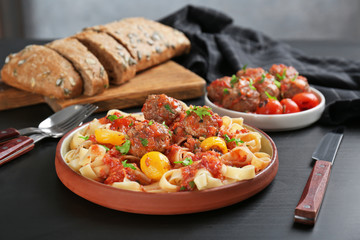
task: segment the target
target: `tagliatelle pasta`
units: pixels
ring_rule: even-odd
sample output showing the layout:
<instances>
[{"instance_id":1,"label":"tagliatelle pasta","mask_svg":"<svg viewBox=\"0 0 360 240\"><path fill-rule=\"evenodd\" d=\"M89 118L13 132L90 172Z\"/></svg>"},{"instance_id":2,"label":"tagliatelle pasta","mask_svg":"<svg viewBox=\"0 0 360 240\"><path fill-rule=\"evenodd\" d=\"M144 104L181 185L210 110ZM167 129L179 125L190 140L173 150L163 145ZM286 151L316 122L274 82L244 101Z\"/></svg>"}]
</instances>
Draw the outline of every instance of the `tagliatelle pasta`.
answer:
<instances>
[{"instance_id":1,"label":"tagliatelle pasta","mask_svg":"<svg viewBox=\"0 0 360 240\"><path fill-rule=\"evenodd\" d=\"M64 158L69 167L85 177L117 188L135 191L158 192L199 191L221 186L235 182L248 180L253 178L271 163L271 155L261 151L261 135L244 127L242 118L234 119L225 116L221 117L205 106L187 106L175 99L162 95L150 95L142 108L143 114L129 114L116 110L110 110L105 117L91 121L87 126L73 135L69 145L69 151L65 154Z\"/></svg>"}]
</instances>

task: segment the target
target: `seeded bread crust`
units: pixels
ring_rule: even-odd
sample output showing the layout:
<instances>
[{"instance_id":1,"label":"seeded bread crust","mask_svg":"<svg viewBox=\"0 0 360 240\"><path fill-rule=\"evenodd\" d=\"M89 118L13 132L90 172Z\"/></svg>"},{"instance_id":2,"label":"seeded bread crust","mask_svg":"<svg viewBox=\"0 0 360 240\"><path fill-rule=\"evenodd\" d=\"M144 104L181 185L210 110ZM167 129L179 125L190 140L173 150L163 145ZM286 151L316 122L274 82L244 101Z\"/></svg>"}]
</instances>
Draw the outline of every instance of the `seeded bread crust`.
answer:
<instances>
[{"instance_id":1,"label":"seeded bread crust","mask_svg":"<svg viewBox=\"0 0 360 240\"><path fill-rule=\"evenodd\" d=\"M109 80L106 72L104 68L96 57L81 43L77 39L73 38L66 38L57 40L45 45L56 51L72 63L83 79L83 83L84 89L83 94L87 96L93 96L97 94L102 93L109 85Z\"/></svg>"},{"instance_id":2,"label":"seeded bread crust","mask_svg":"<svg viewBox=\"0 0 360 240\"><path fill-rule=\"evenodd\" d=\"M130 53L133 58L137 60L136 70L141 71L170 59L173 57L186 53L190 51L190 42L186 36L182 32L157 22L140 17L138 18L128 18L110 23L108 24L95 26L89 29L101 32L106 32L122 44Z\"/></svg>"},{"instance_id":3,"label":"seeded bread crust","mask_svg":"<svg viewBox=\"0 0 360 240\"><path fill-rule=\"evenodd\" d=\"M44 46L38 45L29 45L19 52L8 56L5 61L5 64L1 71L1 75L2 81L11 86L27 91L39 94L53 98L62 99L78 97L82 92L83 84L80 76L69 61L53 50Z\"/></svg>"},{"instance_id":4,"label":"seeded bread crust","mask_svg":"<svg viewBox=\"0 0 360 240\"><path fill-rule=\"evenodd\" d=\"M136 62L125 48L114 39L106 33L102 33L93 31L85 31L75 35L74 37L84 44L100 61L106 70L110 78L110 82L117 85L121 84L127 81L135 76L136 72L136 68L135 66Z\"/></svg>"},{"instance_id":5,"label":"seeded bread crust","mask_svg":"<svg viewBox=\"0 0 360 240\"><path fill-rule=\"evenodd\" d=\"M67 38L54 41L44 46L34 45L29 46L20 52L7 57L6 63L1 71L1 76L4 82L12 86L23 90L40 94L50 97L60 99L77 97L81 94L92 96L103 92L109 83L117 85L123 84L134 77L136 73L180 55L186 53L190 50L190 42L182 32L154 21L143 18L127 18L122 20L89 28L78 34Z\"/></svg>"}]
</instances>

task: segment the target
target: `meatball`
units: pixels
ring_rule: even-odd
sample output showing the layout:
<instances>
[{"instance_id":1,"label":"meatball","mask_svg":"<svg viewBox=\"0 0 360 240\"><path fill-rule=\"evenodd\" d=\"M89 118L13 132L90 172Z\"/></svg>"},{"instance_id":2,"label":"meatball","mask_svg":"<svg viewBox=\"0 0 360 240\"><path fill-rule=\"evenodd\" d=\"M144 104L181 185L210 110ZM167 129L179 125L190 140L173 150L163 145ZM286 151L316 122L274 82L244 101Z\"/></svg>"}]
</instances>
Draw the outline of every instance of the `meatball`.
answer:
<instances>
[{"instance_id":1,"label":"meatball","mask_svg":"<svg viewBox=\"0 0 360 240\"><path fill-rule=\"evenodd\" d=\"M280 81L286 78L290 78L291 79L299 75L298 71L294 68L295 67L289 66L289 67L283 64L279 64L279 65L274 64L269 70L269 73L275 77L276 79Z\"/></svg>"},{"instance_id":2,"label":"meatball","mask_svg":"<svg viewBox=\"0 0 360 240\"><path fill-rule=\"evenodd\" d=\"M246 78L242 77L238 81L234 86L233 88L229 90L229 91L224 97L222 101L222 106L225 108L243 112L255 112L258 105L260 101L260 95L258 91L252 86L250 86L250 78Z\"/></svg>"},{"instance_id":3,"label":"meatball","mask_svg":"<svg viewBox=\"0 0 360 240\"><path fill-rule=\"evenodd\" d=\"M127 134L131 143L131 148L130 146L129 154L136 156L140 158L146 153L151 151L155 151L164 152L166 148L170 145L170 141L171 137L168 128L162 124L155 122L151 122L146 120L142 122L135 122L133 126L127 131Z\"/></svg>"},{"instance_id":4,"label":"meatball","mask_svg":"<svg viewBox=\"0 0 360 240\"><path fill-rule=\"evenodd\" d=\"M253 85L257 90L260 94L260 100L266 100L268 97L266 93L267 93L271 96L278 98L280 94L280 90L279 89L275 83L275 79L273 75L269 74L264 74L260 77L256 78Z\"/></svg>"},{"instance_id":5,"label":"meatball","mask_svg":"<svg viewBox=\"0 0 360 240\"><path fill-rule=\"evenodd\" d=\"M208 96L211 101L217 104L220 104L224 95L228 92L231 87L231 77L226 76L218 79L217 79L210 84L207 88Z\"/></svg>"},{"instance_id":6,"label":"meatball","mask_svg":"<svg viewBox=\"0 0 360 240\"><path fill-rule=\"evenodd\" d=\"M245 69L239 70L236 74L237 77L249 77L253 79L256 79L260 77L267 72L262 68L247 68Z\"/></svg>"},{"instance_id":7,"label":"meatball","mask_svg":"<svg viewBox=\"0 0 360 240\"><path fill-rule=\"evenodd\" d=\"M210 108L206 106L202 107L196 106L191 106L189 110L187 110L187 114L181 123L182 124L178 127L182 127L185 133L194 137L204 137L215 136L219 131L222 124L222 118L217 114L212 112Z\"/></svg>"},{"instance_id":8,"label":"meatball","mask_svg":"<svg viewBox=\"0 0 360 240\"><path fill-rule=\"evenodd\" d=\"M155 122L161 123L165 122L166 125L171 125L175 119L179 117L180 114L184 112L183 104L179 101L173 98L169 97L164 94L159 95L149 95L146 101L143 106L142 111L144 115L145 119L152 120L157 121Z\"/></svg>"},{"instance_id":9,"label":"meatball","mask_svg":"<svg viewBox=\"0 0 360 240\"><path fill-rule=\"evenodd\" d=\"M310 87L306 78L302 76L295 76L293 79L287 78L281 81L281 94L283 98L291 98L297 94L303 92L308 92Z\"/></svg>"}]
</instances>

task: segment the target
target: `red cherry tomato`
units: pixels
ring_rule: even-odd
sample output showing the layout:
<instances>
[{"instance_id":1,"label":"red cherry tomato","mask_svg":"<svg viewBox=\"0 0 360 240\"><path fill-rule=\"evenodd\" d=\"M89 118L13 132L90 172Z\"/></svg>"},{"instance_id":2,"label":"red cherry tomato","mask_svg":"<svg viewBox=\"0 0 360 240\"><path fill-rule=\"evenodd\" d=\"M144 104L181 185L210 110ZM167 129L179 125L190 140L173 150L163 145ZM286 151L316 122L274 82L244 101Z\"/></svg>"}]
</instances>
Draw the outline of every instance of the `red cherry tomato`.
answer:
<instances>
[{"instance_id":1,"label":"red cherry tomato","mask_svg":"<svg viewBox=\"0 0 360 240\"><path fill-rule=\"evenodd\" d=\"M304 93L299 93L295 95L292 99L299 107L301 111L313 108L319 104L319 101L315 94L308 92L302 92Z\"/></svg>"},{"instance_id":2,"label":"red cherry tomato","mask_svg":"<svg viewBox=\"0 0 360 240\"><path fill-rule=\"evenodd\" d=\"M261 102L257 108L256 113L259 114L282 114L283 110L282 106L278 100L272 99L268 99L262 102Z\"/></svg>"},{"instance_id":3,"label":"red cherry tomato","mask_svg":"<svg viewBox=\"0 0 360 240\"><path fill-rule=\"evenodd\" d=\"M285 98L281 100L280 103L281 104L283 108L283 112L284 114L300 112L300 108L299 107L292 99L288 98Z\"/></svg>"}]
</instances>

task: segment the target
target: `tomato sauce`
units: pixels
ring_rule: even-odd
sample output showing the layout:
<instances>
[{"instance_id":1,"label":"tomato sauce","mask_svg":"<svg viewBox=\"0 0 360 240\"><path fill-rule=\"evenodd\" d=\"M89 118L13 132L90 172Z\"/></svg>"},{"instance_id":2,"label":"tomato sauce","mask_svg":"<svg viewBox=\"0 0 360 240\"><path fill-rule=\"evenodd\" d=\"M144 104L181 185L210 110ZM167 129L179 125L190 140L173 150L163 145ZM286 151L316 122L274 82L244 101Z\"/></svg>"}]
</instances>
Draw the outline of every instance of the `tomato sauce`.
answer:
<instances>
[{"instance_id":1,"label":"tomato sauce","mask_svg":"<svg viewBox=\"0 0 360 240\"><path fill-rule=\"evenodd\" d=\"M108 165L110 168L109 174L107 178L105 179L104 183L110 185L115 182L121 182L124 180L125 176L125 170L120 159L112 157L108 154L107 153L103 159L104 163Z\"/></svg>"},{"instance_id":2,"label":"tomato sauce","mask_svg":"<svg viewBox=\"0 0 360 240\"><path fill-rule=\"evenodd\" d=\"M223 179L224 177L221 173L222 164L220 160L220 154L216 152L212 151L209 151L205 152L200 152L196 154L193 160L194 162L193 164L182 168L181 169L183 180L183 181L180 186L180 191L188 190L189 191L194 190L195 186L194 181L195 176L199 169L205 168L207 170L211 173L213 177L220 179Z\"/></svg>"},{"instance_id":3,"label":"tomato sauce","mask_svg":"<svg viewBox=\"0 0 360 240\"><path fill-rule=\"evenodd\" d=\"M133 181L137 181L138 179L137 175L135 174L135 170L132 169L128 167L124 167L123 162L125 159L125 157L120 155L121 153L114 149L112 149L106 153L103 159L104 163L110 167L109 173L107 177L104 182L105 184L109 184L110 185L115 182L123 182L123 181L125 177L130 180ZM138 168L135 164L136 168Z\"/></svg>"},{"instance_id":4,"label":"tomato sauce","mask_svg":"<svg viewBox=\"0 0 360 240\"><path fill-rule=\"evenodd\" d=\"M115 130L121 132L125 132L132 127L137 120L133 117L132 116L128 116L126 117L117 119L111 122L110 130Z\"/></svg>"},{"instance_id":5,"label":"tomato sauce","mask_svg":"<svg viewBox=\"0 0 360 240\"><path fill-rule=\"evenodd\" d=\"M174 144L167 148L165 154L169 160L172 166L176 165L175 164L174 162L178 160L177 159L176 156L178 152L183 148L178 145Z\"/></svg>"}]
</instances>

